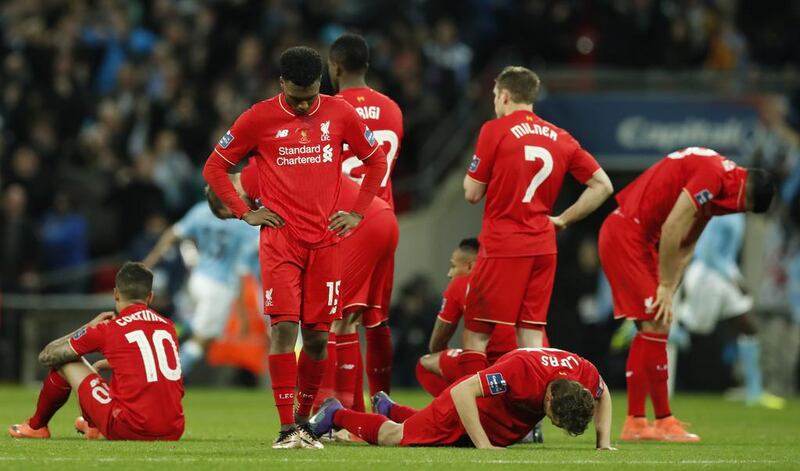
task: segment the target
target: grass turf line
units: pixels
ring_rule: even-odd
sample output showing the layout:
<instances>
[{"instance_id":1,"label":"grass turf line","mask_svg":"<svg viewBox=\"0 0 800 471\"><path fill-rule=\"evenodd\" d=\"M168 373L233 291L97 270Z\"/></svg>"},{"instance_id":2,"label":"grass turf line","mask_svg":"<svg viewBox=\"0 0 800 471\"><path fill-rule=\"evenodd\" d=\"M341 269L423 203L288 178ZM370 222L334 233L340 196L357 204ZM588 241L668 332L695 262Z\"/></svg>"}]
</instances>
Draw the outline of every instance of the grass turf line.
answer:
<instances>
[{"instance_id":1,"label":"grass turf line","mask_svg":"<svg viewBox=\"0 0 800 471\"><path fill-rule=\"evenodd\" d=\"M468 470L499 466L505 469L530 469L535 465L562 470L581 469L800 469L800 400L792 400L785 411L767 411L725 401L714 395L679 395L673 403L677 417L694 423L692 429L704 439L700 444L627 443L613 442L621 449L615 453L593 451L594 433L592 427L581 437L571 438L548 424L545 428L545 445L516 446L500 451L442 448L384 448L345 444L328 445L324 450L272 450L269 446L277 431L277 417L269 391L189 389L184 402L187 416L187 429L182 440L176 443L88 442L73 431L72 423L78 412L74 397L55 417L50 427L53 440L14 440L6 435L0 441L0 469L30 468L63 470L80 469L191 469L195 471L222 468L253 469L354 470L354 466L366 466L370 469ZM0 386L0 424L4 427L23 420L32 413L38 390ZM624 392L615 392L613 437L617 437L625 413ZM402 391L392 395L400 402L422 407L429 399L423 392Z\"/></svg>"}]
</instances>

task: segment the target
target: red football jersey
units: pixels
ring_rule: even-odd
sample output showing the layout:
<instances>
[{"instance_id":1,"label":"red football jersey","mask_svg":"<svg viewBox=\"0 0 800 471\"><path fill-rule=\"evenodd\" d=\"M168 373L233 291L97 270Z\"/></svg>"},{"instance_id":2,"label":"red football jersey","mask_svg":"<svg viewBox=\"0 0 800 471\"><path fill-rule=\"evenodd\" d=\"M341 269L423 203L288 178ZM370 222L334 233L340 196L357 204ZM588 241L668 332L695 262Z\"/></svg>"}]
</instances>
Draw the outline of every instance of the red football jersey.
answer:
<instances>
[{"instance_id":1,"label":"red football jersey","mask_svg":"<svg viewBox=\"0 0 800 471\"><path fill-rule=\"evenodd\" d=\"M469 167L468 177L486 185L486 201L480 238L481 245L480 252L483 257L511 257L540 255L557 253L554 226L548 218L562 186L564 176L568 172L581 183L587 182L600 167L594 158L568 133L524 109L485 123L480 132L474 156Z\"/></svg>"},{"instance_id":2,"label":"red football jersey","mask_svg":"<svg viewBox=\"0 0 800 471\"><path fill-rule=\"evenodd\" d=\"M437 318L443 322L450 324L457 324L463 316L466 305L466 296L470 280L469 276L462 276L453 278L444 292L441 308ZM496 324L491 336L486 350L487 358L490 364L494 363L497 359L506 353L517 348L516 333L515 327L501 324Z\"/></svg>"},{"instance_id":3,"label":"red football jersey","mask_svg":"<svg viewBox=\"0 0 800 471\"><path fill-rule=\"evenodd\" d=\"M713 150L699 147L691 147L671 153L651 167L616 195L620 211L641 226L643 232L649 241L656 243L660 240L661 228L675 204L682 191L686 191L702 215L707 218L718 215L744 211L745 189L747 171Z\"/></svg>"},{"instance_id":4,"label":"red football jersey","mask_svg":"<svg viewBox=\"0 0 800 471\"><path fill-rule=\"evenodd\" d=\"M262 187L259 183L259 174L255 163L252 159L242 171L240 179L243 189L248 196L257 195L269 192L269 184ZM353 207L358 197L360 188L358 184L352 181L343 174L340 174L341 186L340 197L335 209L339 210L348 210ZM392 209L388 203L379 198L374 197L364 214L364 220L357 226L344 236L348 237L360 229L364 224L381 211Z\"/></svg>"},{"instance_id":5,"label":"red football jersey","mask_svg":"<svg viewBox=\"0 0 800 471\"><path fill-rule=\"evenodd\" d=\"M403 117L399 106L389 97L370 88L349 88L341 91L338 95L352 105L363 120L373 132L375 139L382 145L387 161L387 173L381 182L381 187L377 195L386 202L394 209L394 204L392 194L391 173L398 157L403 136ZM363 165L359 159L346 150L343 165L343 173L360 184L363 179L364 171Z\"/></svg>"},{"instance_id":6,"label":"red football jersey","mask_svg":"<svg viewBox=\"0 0 800 471\"><path fill-rule=\"evenodd\" d=\"M282 93L275 97L256 104L242 114L220 141L213 152L233 165L251 152L255 158L259 174L259 182L269 182L268 192L265 184L260 184L259 200L280 215L286 222L286 228L294 239L310 249L335 243L337 236L328 229L328 218L335 212L341 185L342 146L346 143L362 160L371 157L380 147L372 132L361 120L354 108L341 98L321 95L306 115L295 115Z\"/></svg>"},{"instance_id":7,"label":"red football jersey","mask_svg":"<svg viewBox=\"0 0 800 471\"><path fill-rule=\"evenodd\" d=\"M169 435L184 429L184 417L181 401L184 394L176 331L172 322L142 304L135 304L125 308L113 319L76 333L70 340L70 344L78 355L100 352L111 364L112 374L109 386L111 394L120 409L114 413L116 420L124 421L135 432L145 435Z\"/></svg>"}]
</instances>

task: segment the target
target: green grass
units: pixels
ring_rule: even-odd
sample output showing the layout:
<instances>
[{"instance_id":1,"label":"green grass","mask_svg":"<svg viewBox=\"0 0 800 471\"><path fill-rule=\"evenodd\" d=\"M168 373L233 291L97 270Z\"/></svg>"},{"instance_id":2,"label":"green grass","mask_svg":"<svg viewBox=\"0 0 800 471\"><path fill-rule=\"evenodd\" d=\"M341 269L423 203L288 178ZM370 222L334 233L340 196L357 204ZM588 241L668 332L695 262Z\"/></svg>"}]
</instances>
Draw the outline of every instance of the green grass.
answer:
<instances>
[{"instance_id":1,"label":"green grass","mask_svg":"<svg viewBox=\"0 0 800 471\"><path fill-rule=\"evenodd\" d=\"M271 450L270 443L276 433L277 420L271 395L265 391L189 389L185 401L187 428L182 440L176 443L88 442L75 433L71 425L78 412L73 398L56 416L50 426L53 440L16 440L6 437L0 438L0 469L37 469L58 470L95 468L114 469L255 469L284 470L288 469L317 470L345 469L354 471L403 468L447 470L491 469L495 467L525 469L555 468L562 469L682 469L699 467L721 469L800 469L800 400L792 400L785 411L765 411L722 400L717 396L679 396L673 404L679 418L695 423L693 429L704 439L700 444L616 443L618 452L594 452L592 429L579 438L570 438L548 424L545 429L545 445L516 446L501 451L443 448L382 448L356 444L332 444L321 450ZM0 387L0 422L3 426L24 420L32 412L38 391L13 387ZM423 406L428 400L422 392L406 391L393 394L398 401L417 406ZM624 394L615 394L615 421L613 433L616 438L624 415Z\"/></svg>"}]
</instances>

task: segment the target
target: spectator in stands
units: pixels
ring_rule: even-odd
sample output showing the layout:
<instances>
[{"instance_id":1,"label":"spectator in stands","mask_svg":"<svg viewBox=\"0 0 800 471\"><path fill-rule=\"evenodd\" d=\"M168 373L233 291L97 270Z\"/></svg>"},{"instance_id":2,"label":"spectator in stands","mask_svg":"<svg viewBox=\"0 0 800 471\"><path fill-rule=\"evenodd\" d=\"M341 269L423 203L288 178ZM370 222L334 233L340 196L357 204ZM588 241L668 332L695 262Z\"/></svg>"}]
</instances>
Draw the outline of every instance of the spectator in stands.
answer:
<instances>
[{"instance_id":1,"label":"spectator in stands","mask_svg":"<svg viewBox=\"0 0 800 471\"><path fill-rule=\"evenodd\" d=\"M89 249L88 244L88 228L86 218L75 209L72 194L62 189L55 192L53 208L45 213L41 228L42 254L43 268L48 271L56 271L80 267L88 262ZM62 292L75 293L83 291L85 285L83 277L65 277L62 283L56 284L56 290Z\"/></svg>"},{"instance_id":2,"label":"spectator in stands","mask_svg":"<svg viewBox=\"0 0 800 471\"><path fill-rule=\"evenodd\" d=\"M38 269L39 253L38 239L34 225L26 213L27 198L24 188L17 184L12 184L3 192L2 211L0 215L0 290L7 292L29 291L35 287L36 274Z\"/></svg>"}]
</instances>

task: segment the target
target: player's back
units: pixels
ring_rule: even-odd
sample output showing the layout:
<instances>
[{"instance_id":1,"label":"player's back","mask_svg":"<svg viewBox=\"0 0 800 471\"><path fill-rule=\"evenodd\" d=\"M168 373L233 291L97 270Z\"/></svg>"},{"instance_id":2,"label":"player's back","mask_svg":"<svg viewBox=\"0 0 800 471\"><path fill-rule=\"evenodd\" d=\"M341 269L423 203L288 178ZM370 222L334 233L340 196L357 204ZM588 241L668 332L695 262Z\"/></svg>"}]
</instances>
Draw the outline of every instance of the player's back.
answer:
<instances>
[{"instance_id":1,"label":"player's back","mask_svg":"<svg viewBox=\"0 0 800 471\"><path fill-rule=\"evenodd\" d=\"M697 207L704 206L713 199L720 197L725 173L735 168L735 165L717 152L706 148L692 147L671 153L652 166L617 194L616 198L620 210L625 217L631 219L640 226L643 233L649 242L656 243L660 238L661 228L682 192L685 189Z\"/></svg>"},{"instance_id":2,"label":"player's back","mask_svg":"<svg viewBox=\"0 0 800 471\"><path fill-rule=\"evenodd\" d=\"M470 166L468 177L486 185L486 204L481 235L481 253L487 256L505 257L556 254L555 229L548 217L561 189L565 174L569 172L582 183L587 182L599 167L593 157L580 147L577 141L565 131L539 117L532 112L522 110L488 122L481 129L475 156Z\"/></svg>"},{"instance_id":3,"label":"player's back","mask_svg":"<svg viewBox=\"0 0 800 471\"><path fill-rule=\"evenodd\" d=\"M179 360L177 336L172 322L144 305L136 304L122 310L118 316L106 323L102 333L105 339L99 350L110 363L112 370L110 385L111 392L121 409L116 419L125 421L138 433L151 436L168 435L184 428L184 417L181 402L184 392L181 368Z\"/></svg>"},{"instance_id":4,"label":"player's back","mask_svg":"<svg viewBox=\"0 0 800 471\"><path fill-rule=\"evenodd\" d=\"M237 280L237 272L236 268L241 256L242 252L246 251L248 245L257 247L258 229L238 221L233 222L220 220L212 213L206 202L200 202L195 205L184 218L175 225L175 231L182 237L187 237L195 240L199 256L195 271L224 284L235 284Z\"/></svg>"},{"instance_id":5,"label":"player's back","mask_svg":"<svg viewBox=\"0 0 800 471\"><path fill-rule=\"evenodd\" d=\"M403 116L399 106L389 97L377 91L367 87L357 87L343 90L338 94L355 108L360 117L373 132L376 140L381 144L387 160L387 171L382 181L378 196L394 208L391 178L391 173L399 155L401 142L404 134L403 125ZM342 167L343 173L360 183L363 179L364 171L362 162L354 156L347 154Z\"/></svg>"}]
</instances>

